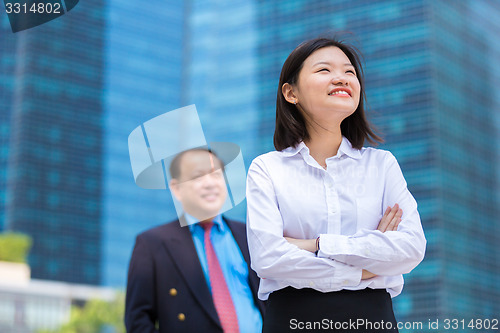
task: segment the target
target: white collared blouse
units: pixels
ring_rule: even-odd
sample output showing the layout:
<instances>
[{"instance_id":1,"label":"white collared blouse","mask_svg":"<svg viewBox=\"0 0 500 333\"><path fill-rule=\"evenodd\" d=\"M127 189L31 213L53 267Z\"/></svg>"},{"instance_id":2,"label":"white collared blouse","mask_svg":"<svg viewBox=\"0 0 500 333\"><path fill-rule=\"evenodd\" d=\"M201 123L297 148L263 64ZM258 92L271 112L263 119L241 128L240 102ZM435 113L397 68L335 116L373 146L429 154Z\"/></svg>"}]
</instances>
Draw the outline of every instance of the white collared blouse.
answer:
<instances>
[{"instance_id":1,"label":"white collared blouse","mask_svg":"<svg viewBox=\"0 0 500 333\"><path fill-rule=\"evenodd\" d=\"M249 168L247 182L247 228L252 267L260 277L259 298L265 301L271 292L290 286L297 288L312 288L322 292L337 291L342 289L357 290L366 288L385 289L394 297L400 293L403 287L403 274L408 273L423 260L426 243L415 199L407 189L407 185L396 159L390 152L372 148L355 149L344 136L337 155L326 159L327 169L322 168L310 154L307 146L302 142L295 147L290 147L280 152L275 151L264 154L256 158ZM386 208L398 203L404 214L397 231L380 232L376 230ZM303 239L314 239L320 236L320 250L317 255L302 249L286 241L284 237ZM373 278L361 281L362 268L378 275Z\"/></svg>"}]
</instances>

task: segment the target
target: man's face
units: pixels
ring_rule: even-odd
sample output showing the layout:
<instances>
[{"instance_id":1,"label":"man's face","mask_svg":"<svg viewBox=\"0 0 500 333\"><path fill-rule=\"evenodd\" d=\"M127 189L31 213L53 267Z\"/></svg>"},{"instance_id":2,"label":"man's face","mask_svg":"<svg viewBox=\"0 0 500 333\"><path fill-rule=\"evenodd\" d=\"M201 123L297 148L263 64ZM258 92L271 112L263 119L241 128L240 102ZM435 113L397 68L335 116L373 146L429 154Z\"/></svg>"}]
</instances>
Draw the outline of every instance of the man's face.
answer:
<instances>
[{"instance_id":1,"label":"man's face","mask_svg":"<svg viewBox=\"0 0 500 333\"><path fill-rule=\"evenodd\" d=\"M215 217L220 211L227 197L227 190L225 181L221 167L222 167L220 160L210 153L206 151L188 151L180 158L180 174L179 179L171 179L170 186L174 195L181 203L185 212L201 221Z\"/></svg>"}]
</instances>

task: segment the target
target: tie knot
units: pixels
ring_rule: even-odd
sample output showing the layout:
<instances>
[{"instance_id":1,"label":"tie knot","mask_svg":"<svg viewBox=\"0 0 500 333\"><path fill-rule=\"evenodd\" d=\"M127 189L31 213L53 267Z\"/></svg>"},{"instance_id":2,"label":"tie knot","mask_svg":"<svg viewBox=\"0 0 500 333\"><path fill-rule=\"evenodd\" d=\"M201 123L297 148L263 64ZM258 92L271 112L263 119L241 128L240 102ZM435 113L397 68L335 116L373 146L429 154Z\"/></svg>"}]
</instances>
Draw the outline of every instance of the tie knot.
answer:
<instances>
[{"instance_id":1,"label":"tie knot","mask_svg":"<svg viewBox=\"0 0 500 333\"><path fill-rule=\"evenodd\" d=\"M212 227L215 224L211 221L209 222L204 222L200 223L201 227L206 231L210 231Z\"/></svg>"}]
</instances>

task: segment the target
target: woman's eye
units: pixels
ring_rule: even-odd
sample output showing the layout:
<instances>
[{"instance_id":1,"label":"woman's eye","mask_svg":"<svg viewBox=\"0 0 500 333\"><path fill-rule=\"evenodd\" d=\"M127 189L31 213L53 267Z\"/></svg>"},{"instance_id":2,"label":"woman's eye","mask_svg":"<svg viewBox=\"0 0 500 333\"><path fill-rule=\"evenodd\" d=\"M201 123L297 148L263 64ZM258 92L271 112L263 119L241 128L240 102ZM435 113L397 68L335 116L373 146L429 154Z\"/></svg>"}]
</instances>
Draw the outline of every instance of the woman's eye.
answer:
<instances>
[{"instance_id":1,"label":"woman's eye","mask_svg":"<svg viewBox=\"0 0 500 333\"><path fill-rule=\"evenodd\" d=\"M324 71L328 72L330 71L326 68L323 68L318 71L319 72Z\"/></svg>"},{"instance_id":2,"label":"woman's eye","mask_svg":"<svg viewBox=\"0 0 500 333\"><path fill-rule=\"evenodd\" d=\"M355 71L353 70L349 70L345 72L348 73L352 73L350 74L356 75Z\"/></svg>"}]
</instances>

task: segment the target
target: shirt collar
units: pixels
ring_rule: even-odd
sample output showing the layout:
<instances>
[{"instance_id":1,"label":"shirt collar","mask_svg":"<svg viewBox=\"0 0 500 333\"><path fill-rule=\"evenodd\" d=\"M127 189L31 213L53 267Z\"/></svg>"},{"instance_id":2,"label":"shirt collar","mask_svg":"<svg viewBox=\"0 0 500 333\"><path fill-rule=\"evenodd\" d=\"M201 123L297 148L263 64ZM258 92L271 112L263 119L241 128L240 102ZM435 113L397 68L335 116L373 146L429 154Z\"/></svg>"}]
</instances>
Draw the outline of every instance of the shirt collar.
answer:
<instances>
[{"instance_id":1,"label":"shirt collar","mask_svg":"<svg viewBox=\"0 0 500 333\"><path fill-rule=\"evenodd\" d=\"M303 150L304 150L308 153L309 153L309 149L302 140L296 146L292 146L285 149L281 152L284 156L290 157L295 155Z\"/></svg>"},{"instance_id":2,"label":"shirt collar","mask_svg":"<svg viewBox=\"0 0 500 333\"><path fill-rule=\"evenodd\" d=\"M341 144L338 152L336 156L346 155L354 159L361 159L361 153L359 149L353 148L351 143L347 138L343 136ZM302 140L296 146L287 148L282 151L282 155L289 157L293 156L299 153L304 154L309 154L309 149Z\"/></svg>"},{"instance_id":3,"label":"shirt collar","mask_svg":"<svg viewBox=\"0 0 500 333\"><path fill-rule=\"evenodd\" d=\"M354 148L348 139L343 136L343 138L340 146L338 155L341 156L344 154L354 159L361 159L361 153L359 149Z\"/></svg>"},{"instance_id":4,"label":"shirt collar","mask_svg":"<svg viewBox=\"0 0 500 333\"><path fill-rule=\"evenodd\" d=\"M185 218L189 228L192 233L197 227L202 227L199 225L200 221L194 217L186 213L184 213ZM217 227L219 231L223 232L226 230L225 229L221 213L213 218L213 222Z\"/></svg>"}]
</instances>

